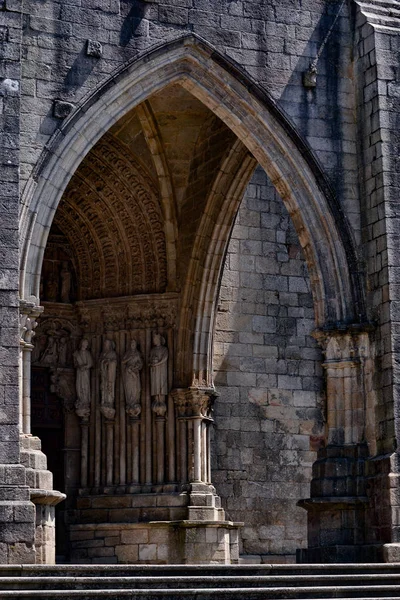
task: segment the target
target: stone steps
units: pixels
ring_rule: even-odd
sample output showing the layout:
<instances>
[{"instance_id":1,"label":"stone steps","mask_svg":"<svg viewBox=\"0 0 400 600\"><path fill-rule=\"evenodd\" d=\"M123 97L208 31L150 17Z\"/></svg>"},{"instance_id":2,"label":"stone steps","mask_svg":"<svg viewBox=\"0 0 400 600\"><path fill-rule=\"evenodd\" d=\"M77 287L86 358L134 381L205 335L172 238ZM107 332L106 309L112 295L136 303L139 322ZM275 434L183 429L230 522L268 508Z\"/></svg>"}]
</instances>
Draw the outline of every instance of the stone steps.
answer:
<instances>
[{"instance_id":1,"label":"stone steps","mask_svg":"<svg viewBox=\"0 0 400 600\"><path fill-rule=\"evenodd\" d=\"M51 567L27 565L0 566L0 598L56 600L60 598L93 599L156 599L171 600L191 598L198 600L234 599L249 600L287 599L360 598L400 598L400 564L363 564L359 565L242 565L234 566L212 565L170 565L166 566L154 565L60 565Z\"/></svg>"},{"instance_id":2,"label":"stone steps","mask_svg":"<svg viewBox=\"0 0 400 600\"><path fill-rule=\"evenodd\" d=\"M400 23L400 5L398 0L357 0L357 3L360 7L363 13L368 17L370 22L376 25L385 27L398 28Z\"/></svg>"}]
</instances>

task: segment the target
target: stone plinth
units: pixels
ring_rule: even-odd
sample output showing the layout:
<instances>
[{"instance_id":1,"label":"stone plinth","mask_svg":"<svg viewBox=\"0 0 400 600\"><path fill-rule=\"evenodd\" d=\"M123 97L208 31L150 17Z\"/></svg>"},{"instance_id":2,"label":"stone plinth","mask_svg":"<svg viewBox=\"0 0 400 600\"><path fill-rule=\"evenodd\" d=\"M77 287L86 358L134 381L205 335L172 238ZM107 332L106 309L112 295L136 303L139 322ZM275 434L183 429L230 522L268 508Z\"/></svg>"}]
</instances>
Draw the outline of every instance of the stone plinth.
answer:
<instances>
[{"instance_id":1,"label":"stone plinth","mask_svg":"<svg viewBox=\"0 0 400 600\"><path fill-rule=\"evenodd\" d=\"M311 485L311 498L297 503L308 512L308 549L297 550L297 561L301 563L372 562L382 560L382 548L379 544L368 543L366 536L366 525L365 520L369 502L366 489L365 466L367 455L367 446L365 445L329 446L319 451L318 459L313 467L313 479Z\"/></svg>"},{"instance_id":2,"label":"stone plinth","mask_svg":"<svg viewBox=\"0 0 400 600\"><path fill-rule=\"evenodd\" d=\"M164 522L160 521L143 523L93 523L74 525L70 526L71 561L76 564L116 563L153 564L236 564L239 558L238 529L241 524L226 521L218 523L183 520Z\"/></svg>"},{"instance_id":3,"label":"stone plinth","mask_svg":"<svg viewBox=\"0 0 400 600\"><path fill-rule=\"evenodd\" d=\"M30 500L36 507L35 526L35 560L36 564L55 564L55 506L66 498L65 494L53 489L53 476L51 472L47 470L47 459L45 455L41 450L41 443L40 439L34 436L25 434L20 437L21 443L21 462L26 468L26 479L29 486Z\"/></svg>"}]
</instances>

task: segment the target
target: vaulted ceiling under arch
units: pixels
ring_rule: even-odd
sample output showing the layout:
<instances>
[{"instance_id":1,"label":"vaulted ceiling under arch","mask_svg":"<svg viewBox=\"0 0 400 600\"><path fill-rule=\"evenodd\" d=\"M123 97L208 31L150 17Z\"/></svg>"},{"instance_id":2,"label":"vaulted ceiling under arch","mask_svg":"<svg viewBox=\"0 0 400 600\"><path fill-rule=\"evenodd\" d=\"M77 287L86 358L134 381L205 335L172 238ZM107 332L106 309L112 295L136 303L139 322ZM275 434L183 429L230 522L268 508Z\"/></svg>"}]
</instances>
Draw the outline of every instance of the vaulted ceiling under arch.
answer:
<instances>
[{"instance_id":1,"label":"vaulted ceiling under arch","mask_svg":"<svg viewBox=\"0 0 400 600\"><path fill-rule=\"evenodd\" d=\"M83 300L178 290L182 287L198 225L214 180L237 138L207 107L176 83L154 95L124 116L104 135L83 160L67 187L56 213L44 261L43 278L58 277L60 268L56 263L68 259L74 274L74 299ZM55 252L57 244L63 251Z\"/></svg>"}]
</instances>

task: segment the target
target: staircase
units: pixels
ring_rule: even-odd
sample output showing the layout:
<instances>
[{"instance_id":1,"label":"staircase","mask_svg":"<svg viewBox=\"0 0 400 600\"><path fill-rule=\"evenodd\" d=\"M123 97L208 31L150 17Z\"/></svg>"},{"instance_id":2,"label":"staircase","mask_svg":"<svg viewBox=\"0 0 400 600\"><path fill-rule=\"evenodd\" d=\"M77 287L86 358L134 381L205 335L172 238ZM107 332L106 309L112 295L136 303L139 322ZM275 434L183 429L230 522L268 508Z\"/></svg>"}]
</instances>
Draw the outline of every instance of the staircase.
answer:
<instances>
[{"instance_id":1,"label":"staircase","mask_svg":"<svg viewBox=\"0 0 400 600\"><path fill-rule=\"evenodd\" d=\"M400 598L400 564L343 564L339 565L291 565L187 566L183 565L161 566L135 565L74 565L48 566L22 565L0 566L0 600L40 599L47 600L65 599L94 600L106 599L155 600L184 600L188 599L203 600L244 600L350 598L381 599Z\"/></svg>"}]
</instances>

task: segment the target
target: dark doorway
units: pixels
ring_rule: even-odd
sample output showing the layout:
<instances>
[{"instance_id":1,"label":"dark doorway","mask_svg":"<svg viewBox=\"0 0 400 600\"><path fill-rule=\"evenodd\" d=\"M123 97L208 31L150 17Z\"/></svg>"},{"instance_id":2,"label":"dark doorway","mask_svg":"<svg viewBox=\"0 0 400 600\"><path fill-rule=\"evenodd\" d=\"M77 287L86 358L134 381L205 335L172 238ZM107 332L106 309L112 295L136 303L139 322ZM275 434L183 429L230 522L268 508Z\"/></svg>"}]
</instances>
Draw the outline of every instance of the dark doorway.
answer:
<instances>
[{"instance_id":1,"label":"dark doorway","mask_svg":"<svg viewBox=\"0 0 400 600\"><path fill-rule=\"evenodd\" d=\"M53 489L63 492L65 491L64 462L64 425L62 401L51 389L50 368L32 367L31 397L32 401L32 435L39 437L42 445L42 450L47 458L47 469L53 473ZM64 518L65 502L61 502L55 508L56 528L56 545L58 557L62 561L66 551Z\"/></svg>"}]
</instances>

